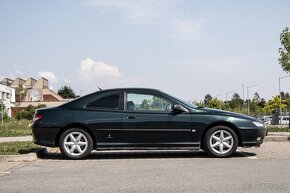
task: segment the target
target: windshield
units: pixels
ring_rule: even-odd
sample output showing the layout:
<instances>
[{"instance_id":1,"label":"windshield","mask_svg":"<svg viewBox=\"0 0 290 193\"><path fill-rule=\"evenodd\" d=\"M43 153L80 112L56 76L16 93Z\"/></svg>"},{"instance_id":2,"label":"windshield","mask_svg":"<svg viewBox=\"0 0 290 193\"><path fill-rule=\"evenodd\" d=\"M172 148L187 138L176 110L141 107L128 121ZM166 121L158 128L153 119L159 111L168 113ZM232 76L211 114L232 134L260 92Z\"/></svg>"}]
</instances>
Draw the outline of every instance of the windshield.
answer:
<instances>
[{"instance_id":1,"label":"windshield","mask_svg":"<svg viewBox=\"0 0 290 193\"><path fill-rule=\"evenodd\" d=\"M197 106L184 100L171 95L167 93L164 93L169 96L170 96L170 97L175 99L176 100L186 104L188 106L192 108L199 108Z\"/></svg>"}]
</instances>

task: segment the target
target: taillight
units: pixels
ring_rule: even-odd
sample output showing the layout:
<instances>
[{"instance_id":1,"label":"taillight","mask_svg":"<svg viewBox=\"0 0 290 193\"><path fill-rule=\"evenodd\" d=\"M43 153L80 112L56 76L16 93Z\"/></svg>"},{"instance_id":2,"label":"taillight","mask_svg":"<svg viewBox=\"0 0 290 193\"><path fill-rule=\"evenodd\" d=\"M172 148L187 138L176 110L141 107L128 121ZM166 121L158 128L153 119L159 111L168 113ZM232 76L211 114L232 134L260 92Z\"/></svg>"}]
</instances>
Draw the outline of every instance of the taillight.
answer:
<instances>
[{"instance_id":1,"label":"taillight","mask_svg":"<svg viewBox=\"0 0 290 193\"><path fill-rule=\"evenodd\" d=\"M36 114L33 119L33 122L35 122L41 119L42 119L43 116L40 114Z\"/></svg>"}]
</instances>

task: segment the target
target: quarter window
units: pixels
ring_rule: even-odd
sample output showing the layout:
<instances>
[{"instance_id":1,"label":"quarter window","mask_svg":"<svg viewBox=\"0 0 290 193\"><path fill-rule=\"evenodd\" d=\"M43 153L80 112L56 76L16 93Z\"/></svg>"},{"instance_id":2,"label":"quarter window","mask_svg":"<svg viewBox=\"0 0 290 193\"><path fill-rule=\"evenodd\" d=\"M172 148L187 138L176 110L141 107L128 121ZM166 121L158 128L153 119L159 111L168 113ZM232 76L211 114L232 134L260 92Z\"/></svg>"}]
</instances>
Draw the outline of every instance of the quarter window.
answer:
<instances>
[{"instance_id":1,"label":"quarter window","mask_svg":"<svg viewBox=\"0 0 290 193\"><path fill-rule=\"evenodd\" d=\"M162 98L152 95L144 94L130 93L128 94L127 95L127 100L126 107L127 105L127 110L132 111L157 111L170 112L172 107L172 104L166 100Z\"/></svg>"},{"instance_id":2,"label":"quarter window","mask_svg":"<svg viewBox=\"0 0 290 193\"><path fill-rule=\"evenodd\" d=\"M100 109L109 109L118 110L119 108L120 95L118 94L114 94L116 95L105 96L107 97L102 98L88 104L87 107L97 108Z\"/></svg>"}]
</instances>

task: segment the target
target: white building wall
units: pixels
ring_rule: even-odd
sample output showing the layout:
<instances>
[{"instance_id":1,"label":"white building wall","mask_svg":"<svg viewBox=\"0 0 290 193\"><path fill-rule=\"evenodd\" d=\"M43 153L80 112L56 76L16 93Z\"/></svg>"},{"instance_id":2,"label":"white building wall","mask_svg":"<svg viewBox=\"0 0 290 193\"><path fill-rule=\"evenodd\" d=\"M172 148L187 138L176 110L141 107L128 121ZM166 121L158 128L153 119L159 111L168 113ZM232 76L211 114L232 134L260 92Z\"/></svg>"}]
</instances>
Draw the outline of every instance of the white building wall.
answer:
<instances>
[{"instance_id":1,"label":"white building wall","mask_svg":"<svg viewBox=\"0 0 290 193\"><path fill-rule=\"evenodd\" d=\"M14 107L15 105L15 89L12 88L8 86L0 84L0 101L1 99L0 103L3 102L3 104L4 104L6 108L5 110L10 118L11 116L11 107ZM0 110L1 112L1 108Z\"/></svg>"}]
</instances>

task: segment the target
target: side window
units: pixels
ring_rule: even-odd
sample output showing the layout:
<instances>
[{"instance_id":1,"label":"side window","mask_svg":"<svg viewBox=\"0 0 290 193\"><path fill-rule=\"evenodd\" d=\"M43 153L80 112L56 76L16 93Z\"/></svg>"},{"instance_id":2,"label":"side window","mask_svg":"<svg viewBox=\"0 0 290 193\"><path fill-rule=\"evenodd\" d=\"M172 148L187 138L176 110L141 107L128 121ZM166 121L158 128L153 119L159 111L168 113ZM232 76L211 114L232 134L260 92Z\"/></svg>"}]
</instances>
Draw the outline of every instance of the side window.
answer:
<instances>
[{"instance_id":1,"label":"side window","mask_svg":"<svg viewBox=\"0 0 290 193\"><path fill-rule=\"evenodd\" d=\"M87 107L101 109L107 109L118 110L119 108L120 95L118 94L114 94L116 95L112 95L101 98L88 104Z\"/></svg>"},{"instance_id":2,"label":"side window","mask_svg":"<svg viewBox=\"0 0 290 193\"><path fill-rule=\"evenodd\" d=\"M152 95L145 94L129 93L127 95L127 101L126 106L127 104L127 110L132 111L158 111L171 112L172 104L166 100L162 98Z\"/></svg>"}]
</instances>

